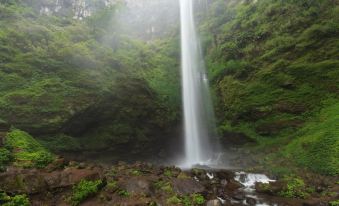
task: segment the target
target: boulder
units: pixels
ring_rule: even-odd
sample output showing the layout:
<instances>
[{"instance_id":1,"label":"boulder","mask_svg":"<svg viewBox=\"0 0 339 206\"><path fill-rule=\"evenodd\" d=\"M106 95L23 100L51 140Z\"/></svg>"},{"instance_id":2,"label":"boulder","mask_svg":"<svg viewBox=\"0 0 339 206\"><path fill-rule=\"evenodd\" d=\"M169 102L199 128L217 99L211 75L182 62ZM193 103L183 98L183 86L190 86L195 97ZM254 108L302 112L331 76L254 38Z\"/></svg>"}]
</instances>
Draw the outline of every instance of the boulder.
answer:
<instances>
[{"instance_id":1,"label":"boulder","mask_svg":"<svg viewBox=\"0 0 339 206\"><path fill-rule=\"evenodd\" d=\"M49 189L68 187L78 183L83 179L88 180L93 180L102 179L99 169L83 169L71 168L67 168L61 171L56 171L49 173L45 174L45 180L47 184Z\"/></svg>"},{"instance_id":2,"label":"boulder","mask_svg":"<svg viewBox=\"0 0 339 206\"><path fill-rule=\"evenodd\" d=\"M171 181L173 186L174 192L180 195L184 195L196 193L202 193L205 189L205 187L203 185L196 181L192 179L174 179Z\"/></svg>"},{"instance_id":3,"label":"boulder","mask_svg":"<svg viewBox=\"0 0 339 206\"><path fill-rule=\"evenodd\" d=\"M145 178L141 177L137 176L139 177L134 177L127 179L127 181L119 183L120 188L121 188L125 189L128 193L133 194L144 194L148 195L151 194L151 186L150 181Z\"/></svg>"},{"instance_id":4,"label":"boulder","mask_svg":"<svg viewBox=\"0 0 339 206\"><path fill-rule=\"evenodd\" d=\"M6 172L0 174L0 187L4 190L9 193L17 193L34 194L45 191L47 187L47 185L44 179L44 176L36 170L28 170L14 169L10 169Z\"/></svg>"},{"instance_id":5,"label":"boulder","mask_svg":"<svg viewBox=\"0 0 339 206\"><path fill-rule=\"evenodd\" d=\"M82 169L68 168L64 170L51 172L51 173L41 171L43 170L30 169L26 169L10 168L4 173L0 173L0 187L4 190L9 193L18 193L33 194L40 193L58 188L70 187L84 179L89 180L96 180L102 178L98 170L94 169L92 170L86 169Z\"/></svg>"}]
</instances>

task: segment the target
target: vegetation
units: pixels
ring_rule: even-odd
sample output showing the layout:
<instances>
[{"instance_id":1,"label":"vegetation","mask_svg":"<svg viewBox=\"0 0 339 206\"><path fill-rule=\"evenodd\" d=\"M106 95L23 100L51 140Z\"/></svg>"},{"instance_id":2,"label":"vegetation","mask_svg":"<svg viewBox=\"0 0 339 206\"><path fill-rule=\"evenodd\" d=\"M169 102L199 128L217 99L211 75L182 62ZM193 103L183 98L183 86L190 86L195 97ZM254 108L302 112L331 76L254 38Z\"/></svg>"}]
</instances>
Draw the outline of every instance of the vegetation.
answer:
<instances>
[{"instance_id":1,"label":"vegetation","mask_svg":"<svg viewBox=\"0 0 339 206\"><path fill-rule=\"evenodd\" d=\"M17 129L14 129L8 133L6 137L6 144L8 148L11 148L13 154L14 162L15 166L26 167L30 167L43 168L45 167L54 160L54 156L41 145L40 143L27 133ZM7 155L11 155L8 152Z\"/></svg>"},{"instance_id":2,"label":"vegetation","mask_svg":"<svg viewBox=\"0 0 339 206\"><path fill-rule=\"evenodd\" d=\"M155 41L150 44L145 44L140 40L127 37L112 21L116 8L114 7L101 10L91 17L81 21L73 19L67 16L63 18L41 15L36 11L35 4L14 2L10 3L6 2L0 2L0 24L1 28L0 37L0 97L0 117L16 127L33 134L43 140L44 145L56 152L80 150L98 150L108 146L129 142L135 152L142 149L140 145L155 141L160 131L166 132L178 119L180 98L178 71L178 46L177 39L173 38ZM65 139L71 140L69 145L63 145ZM93 136L101 141L93 141Z\"/></svg>"},{"instance_id":3,"label":"vegetation","mask_svg":"<svg viewBox=\"0 0 339 206\"><path fill-rule=\"evenodd\" d=\"M228 132L242 133L260 143L257 152L279 154L281 150L289 158L291 163L295 164L299 167L306 167L316 172L328 175L336 175L339 161L338 150L338 110L337 106L338 96L339 63L337 57L339 45L338 33L339 23L333 20L338 18L338 6L336 2L317 0L309 2L268 0L239 2L221 0L213 2L210 8L208 14L200 16L200 30L205 48L205 56L215 95L219 129L221 136ZM276 155L275 161L281 159L282 155Z\"/></svg>"},{"instance_id":4,"label":"vegetation","mask_svg":"<svg viewBox=\"0 0 339 206\"><path fill-rule=\"evenodd\" d=\"M306 186L303 180L299 178L293 177L285 177L285 179L284 179L287 183L285 188L281 191L279 193L280 196L291 198L300 198L304 199L308 197L310 195L307 191Z\"/></svg>"},{"instance_id":5,"label":"vegetation","mask_svg":"<svg viewBox=\"0 0 339 206\"><path fill-rule=\"evenodd\" d=\"M101 188L103 184L103 183L101 180L93 181L82 180L82 181L73 187L73 191L72 195L70 199L71 203L75 206L80 204L81 202L85 200L91 196L95 195Z\"/></svg>"},{"instance_id":6,"label":"vegetation","mask_svg":"<svg viewBox=\"0 0 339 206\"><path fill-rule=\"evenodd\" d=\"M4 206L30 206L30 202L27 196L25 195L16 195L12 197L7 195L6 193L2 192L0 192L0 204Z\"/></svg>"}]
</instances>

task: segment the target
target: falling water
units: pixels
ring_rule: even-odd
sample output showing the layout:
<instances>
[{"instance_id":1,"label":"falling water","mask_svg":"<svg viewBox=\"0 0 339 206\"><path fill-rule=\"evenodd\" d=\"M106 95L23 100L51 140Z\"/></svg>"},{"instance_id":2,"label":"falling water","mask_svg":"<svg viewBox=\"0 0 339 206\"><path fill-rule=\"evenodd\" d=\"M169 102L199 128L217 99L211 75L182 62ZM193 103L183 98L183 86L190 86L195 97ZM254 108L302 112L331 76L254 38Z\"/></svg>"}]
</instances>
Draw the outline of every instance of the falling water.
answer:
<instances>
[{"instance_id":1,"label":"falling water","mask_svg":"<svg viewBox=\"0 0 339 206\"><path fill-rule=\"evenodd\" d=\"M197 164L206 164L207 161L212 158L213 150L212 138L214 133L214 117L209 90L209 84L205 69L202 55L196 32L193 11L193 0L180 0L181 26L182 77L183 93L182 91L183 99L184 120L185 136L185 156L183 164L183 167L191 167Z\"/></svg>"}]
</instances>

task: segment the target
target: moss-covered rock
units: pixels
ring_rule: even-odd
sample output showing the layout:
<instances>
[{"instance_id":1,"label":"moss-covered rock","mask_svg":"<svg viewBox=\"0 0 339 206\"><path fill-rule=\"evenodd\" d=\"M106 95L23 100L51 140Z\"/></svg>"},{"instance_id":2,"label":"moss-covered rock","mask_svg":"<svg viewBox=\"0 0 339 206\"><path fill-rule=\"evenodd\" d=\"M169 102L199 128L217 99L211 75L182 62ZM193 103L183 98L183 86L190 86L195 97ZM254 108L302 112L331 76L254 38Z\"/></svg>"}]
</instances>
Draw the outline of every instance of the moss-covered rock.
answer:
<instances>
[{"instance_id":1,"label":"moss-covered rock","mask_svg":"<svg viewBox=\"0 0 339 206\"><path fill-rule=\"evenodd\" d=\"M11 149L13 154L14 160L14 165L22 167L34 167L41 168L45 167L54 160L54 156L40 144L40 143L27 133L18 129L14 129L8 133L6 137L6 143L7 147Z\"/></svg>"}]
</instances>

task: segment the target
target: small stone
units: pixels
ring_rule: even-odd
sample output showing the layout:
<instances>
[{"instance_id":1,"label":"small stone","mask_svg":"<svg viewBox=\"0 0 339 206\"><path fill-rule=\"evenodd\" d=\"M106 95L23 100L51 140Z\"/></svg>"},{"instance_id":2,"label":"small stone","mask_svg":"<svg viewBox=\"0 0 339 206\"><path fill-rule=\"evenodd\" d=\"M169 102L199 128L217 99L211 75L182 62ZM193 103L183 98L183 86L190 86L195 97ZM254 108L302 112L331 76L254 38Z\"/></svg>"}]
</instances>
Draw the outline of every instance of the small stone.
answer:
<instances>
[{"instance_id":1,"label":"small stone","mask_svg":"<svg viewBox=\"0 0 339 206\"><path fill-rule=\"evenodd\" d=\"M209 200L206 204L206 206L222 206L222 203L220 201L216 199L217 200Z\"/></svg>"}]
</instances>

